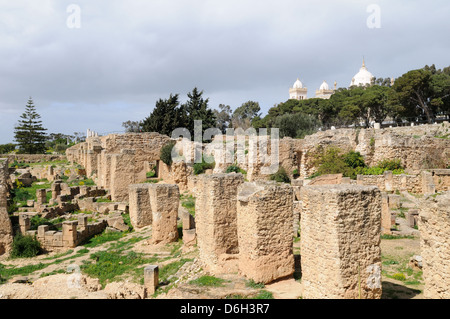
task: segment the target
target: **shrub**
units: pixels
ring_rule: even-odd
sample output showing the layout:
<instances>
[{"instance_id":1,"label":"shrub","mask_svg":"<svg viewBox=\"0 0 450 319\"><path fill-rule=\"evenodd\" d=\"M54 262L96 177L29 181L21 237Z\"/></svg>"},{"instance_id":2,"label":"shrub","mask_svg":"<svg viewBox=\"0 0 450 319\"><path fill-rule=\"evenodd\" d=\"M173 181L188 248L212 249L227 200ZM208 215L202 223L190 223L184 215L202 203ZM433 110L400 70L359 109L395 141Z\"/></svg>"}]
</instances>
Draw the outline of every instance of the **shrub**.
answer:
<instances>
[{"instance_id":1,"label":"shrub","mask_svg":"<svg viewBox=\"0 0 450 319\"><path fill-rule=\"evenodd\" d=\"M396 274L392 275L392 278L400 281L405 281L406 279L405 275L402 273L394 273Z\"/></svg>"},{"instance_id":2,"label":"shrub","mask_svg":"<svg viewBox=\"0 0 450 319\"><path fill-rule=\"evenodd\" d=\"M29 258L37 256L42 250L41 246L39 242L35 237L27 235L25 236L21 234L17 234L14 238L12 246L11 257L14 258Z\"/></svg>"},{"instance_id":3,"label":"shrub","mask_svg":"<svg viewBox=\"0 0 450 319\"><path fill-rule=\"evenodd\" d=\"M280 167L276 173L271 175L270 178L270 180L274 180L278 182L286 183L290 183L290 179L288 175L283 167Z\"/></svg>"},{"instance_id":4,"label":"shrub","mask_svg":"<svg viewBox=\"0 0 450 319\"><path fill-rule=\"evenodd\" d=\"M207 169L213 169L215 166L215 162L210 162L214 159L211 157L206 157L208 156L203 157L202 155L202 162L200 163L195 163L193 167L194 169L194 174L197 175L204 173ZM204 159L206 158L208 161L208 162Z\"/></svg>"},{"instance_id":5,"label":"shrub","mask_svg":"<svg viewBox=\"0 0 450 319\"><path fill-rule=\"evenodd\" d=\"M175 145L175 143L174 142L170 142L161 148L160 154L160 158L166 165L170 166L172 163L172 150Z\"/></svg>"},{"instance_id":6,"label":"shrub","mask_svg":"<svg viewBox=\"0 0 450 319\"><path fill-rule=\"evenodd\" d=\"M240 171L240 170L239 166L235 165L231 165L227 167L226 172L227 173L236 172L234 173L239 173Z\"/></svg>"},{"instance_id":7,"label":"shrub","mask_svg":"<svg viewBox=\"0 0 450 319\"><path fill-rule=\"evenodd\" d=\"M362 167L366 167L363 156L358 152L352 151L350 151L344 155L344 160L347 165L348 166L352 168Z\"/></svg>"},{"instance_id":8,"label":"shrub","mask_svg":"<svg viewBox=\"0 0 450 319\"><path fill-rule=\"evenodd\" d=\"M337 174L341 173L347 177L352 177L354 174L353 168L349 167L345 160L345 156L342 152L342 150L336 147L329 147L320 154L316 156L315 165L319 165L317 172L319 175L330 174Z\"/></svg>"},{"instance_id":9,"label":"shrub","mask_svg":"<svg viewBox=\"0 0 450 319\"><path fill-rule=\"evenodd\" d=\"M378 167L382 169L391 171L403 169L405 168L401 165L401 159L387 160L388 159L384 160L383 160L378 163L377 166Z\"/></svg>"}]
</instances>

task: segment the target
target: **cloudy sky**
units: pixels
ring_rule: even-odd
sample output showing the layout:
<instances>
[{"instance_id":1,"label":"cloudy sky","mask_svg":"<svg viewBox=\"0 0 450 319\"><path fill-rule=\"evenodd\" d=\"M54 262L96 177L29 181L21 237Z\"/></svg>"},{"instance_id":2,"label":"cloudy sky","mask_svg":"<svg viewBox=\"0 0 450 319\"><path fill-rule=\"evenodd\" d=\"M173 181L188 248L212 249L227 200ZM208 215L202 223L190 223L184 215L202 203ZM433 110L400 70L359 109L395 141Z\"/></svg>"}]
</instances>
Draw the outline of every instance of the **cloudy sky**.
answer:
<instances>
[{"instance_id":1,"label":"cloudy sky","mask_svg":"<svg viewBox=\"0 0 450 319\"><path fill-rule=\"evenodd\" d=\"M361 66L363 55L369 70L377 77L398 77L410 70L433 64L440 68L449 66L450 1L446 0L418 1L349 0L345 1L327 0L318 1L288 0L271 1L261 0L194 0L69 0L0 0L0 143L12 142L14 127L23 111L28 98L32 97L49 133L85 132L87 128L103 133L123 130L122 123L127 120L140 120L148 116L158 98L167 98L170 93L179 93L183 103L188 92L198 86L210 100L210 106L215 109L221 103L230 105L234 109L249 100L259 101L264 115L272 105L288 100L290 88L298 77L308 89L308 97L312 97L324 79L331 85L337 80L338 87L347 87Z\"/></svg>"}]
</instances>

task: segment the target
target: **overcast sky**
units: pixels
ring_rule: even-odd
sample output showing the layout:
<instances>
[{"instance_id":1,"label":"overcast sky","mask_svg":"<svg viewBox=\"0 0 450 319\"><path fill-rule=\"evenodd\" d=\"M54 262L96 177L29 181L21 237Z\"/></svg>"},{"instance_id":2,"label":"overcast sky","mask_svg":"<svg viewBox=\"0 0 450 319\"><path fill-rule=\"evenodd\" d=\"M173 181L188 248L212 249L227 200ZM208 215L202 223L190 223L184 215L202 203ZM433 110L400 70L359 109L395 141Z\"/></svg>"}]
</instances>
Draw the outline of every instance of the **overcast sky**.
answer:
<instances>
[{"instance_id":1,"label":"overcast sky","mask_svg":"<svg viewBox=\"0 0 450 319\"><path fill-rule=\"evenodd\" d=\"M410 70L433 64L440 68L449 66L450 46L450 4L449 0L415 1L350 0L346 1L327 0L317 1L283 0L276 1L136 0L123 1L109 0L84 1L42 0L0 0L0 144L12 142L14 127L24 110L28 97L32 97L48 133L85 132L87 128L103 133L123 130L122 123L127 120L141 120L150 114L158 98L167 98L170 93L179 93L182 101L186 101L186 94L195 87L204 90L204 96L210 98L210 106L215 109L221 103L230 105L233 110L248 100L259 101L264 116L272 105L288 100L288 90L298 77L308 89L308 97L312 97L324 79L331 85L337 80L338 87L347 87L361 66L364 55L367 68L377 77L398 77Z\"/></svg>"}]
</instances>

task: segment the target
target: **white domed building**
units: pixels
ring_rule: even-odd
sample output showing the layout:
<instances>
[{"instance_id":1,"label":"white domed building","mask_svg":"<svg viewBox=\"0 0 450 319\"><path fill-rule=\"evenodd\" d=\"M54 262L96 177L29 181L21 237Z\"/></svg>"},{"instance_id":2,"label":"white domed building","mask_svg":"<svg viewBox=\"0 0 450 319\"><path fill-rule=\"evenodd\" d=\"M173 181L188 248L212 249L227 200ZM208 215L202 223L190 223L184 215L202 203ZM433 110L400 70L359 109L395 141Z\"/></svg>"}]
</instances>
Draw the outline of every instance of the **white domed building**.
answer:
<instances>
[{"instance_id":1,"label":"white domed building","mask_svg":"<svg viewBox=\"0 0 450 319\"><path fill-rule=\"evenodd\" d=\"M362 86L371 85L374 78L375 78L371 72L369 72L365 65L365 62L363 58L363 62L362 66L359 71L352 79L351 84L350 82L350 87L355 86Z\"/></svg>"},{"instance_id":2,"label":"white domed building","mask_svg":"<svg viewBox=\"0 0 450 319\"><path fill-rule=\"evenodd\" d=\"M297 77L297 79L292 88L289 89L289 91L290 99L294 99L301 100L307 99L307 88L304 88L302 83Z\"/></svg>"},{"instance_id":3,"label":"white domed building","mask_svg":"<svg viewBox=\"0 0 450 319\"><path fill-rule=\"evenodd\" d=\"M324 80L319 89L320 90L316 90L316 94L315 97L318 98L329 99L334 92L335 92L337 84L335 81L334 86L334 90L330 88L326 81Z\"/></svg>"}]
</instances>

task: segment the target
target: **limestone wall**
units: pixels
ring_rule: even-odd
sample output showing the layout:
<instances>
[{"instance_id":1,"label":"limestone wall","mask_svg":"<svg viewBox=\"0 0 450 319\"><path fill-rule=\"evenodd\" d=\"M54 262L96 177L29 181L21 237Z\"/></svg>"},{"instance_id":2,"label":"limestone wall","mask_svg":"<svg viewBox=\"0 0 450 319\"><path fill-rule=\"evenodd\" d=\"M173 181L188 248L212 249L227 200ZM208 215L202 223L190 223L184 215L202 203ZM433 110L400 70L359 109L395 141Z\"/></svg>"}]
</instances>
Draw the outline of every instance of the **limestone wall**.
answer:
<instances>
[{"instance_id":1,"label":"limestone wall","mask_svg":"<svg viewBox=\"0 0 450 319\"><path fill-rule=\"evenodd\" d=\"M230 268L237 271L237 255L239 252L238 243L236 203L238 188L244 181L242 174L230 173L232 174L218 174L198 176L196 186L196 204L195 202L197 240L199 249L200 259L206 270L216 274L230 271Z\"/></svg>"},{"instance_id":2,"label":"limestone wall","mask_svg":"<svg viewBox=\"0 0 450 319\"><path fill-rule=\"evenodd\" d=\"M149 198L152 215L152 243L157 244L161 243L165 244L177 241L178 237L177 222L180 195L178 186L173 184L151 184L148 189L149 193Z\"/></svg>"},{"instance_id":3,"label":"limestone wall","mask_svg":"<svg viewBox=\"0 0 450 319\"><path fill-rule=\"evenodd\" d=\"M149 190L150 184L135 184L129 185L129 211L131 224L136 228L141 228L152 224L152 211L150 203L150 197Z\"/></svg>"},{"instance_id":4,"label":"limestone wall","mask_svg":"<svg viewBox=\"0 0 450 319\"><path fill-rule=\"evenodd\" d=\"M443 168L450 166L450 139L446 138L438 138L450 132L450 123L444 123L437 125L428 125L409 127L400 127L380 129L341 129L318 132L310 136L306 136L298 151L298 158L300 169L300 175L304 178L311 175L316 171L312 164L314 160L315 153L319 147L326 148L330 146L335 146L340 148L344 151L354 150L360 152L364 157L365 161L368 166L374 166L380 161L386 159L401 159L402 165L412 172L416 174L422 169L434 168L438 167Z\"/></svg>"},{"instance_id":5,"label":"limestone wall","mask_svg":"<svg viewBox=\"0 0 450 319\"><path fill-rule=\"evenodd\" d=\"M8 158L9 162L11 163L15 161L19 162L30 163L47 162L54 161L62 161L67 159L68 158L64 155L59 155L39 154L0 154L0 158Z\"/></svg>"},{"instance_id":6,"label":"limestone wall","mask_svg":"<svg viewBox=\"0 0 450 319\"><path fill-rule=\"evenodd\" d=\"M421 249L421 255L423 259L423 276L425 284L424 293L424 298L441 299L450 299L450 266L449 268L450 252L449 240L450 236L450 191L435 197L428 197L428 200L422 203L419 215L419 229L421 233L420 243Z\"/></svg>"},{"instance_id":7,"label":"limestone wall","mask_svg":"<svg viewBox=\"0 0 450 319\"><path fill-rule=\"evenodd\" d=\"M317 298L354 299L360 298L369 299L381 297L381 258L380 241L381 219L381 194L378 188L371 186L341 185L325 185L323 186L306 186L301 189L302 204L301 221L301 260L303 291L303 298L313 299Z\"/></svg>"},{"instance_id":8,"label":"limestone wall","mask_svg":"<svg viewBox=\"0 0 450 319\"><path fill-rule=\"evenodd\" d=\"M9 185L8 162L8 158L0 158L0 256L4 254L9 252L11 248L13 237L13 232L11 222L8 214L7 199L9 190L8 189Z\"/></svg>"},{"instance_id":9,"label":"limestone wall","mask_svg":"<svg viewBox=\"0 0 450 319\"><path fill-rule=\"evenodd\" d=\"M20 216L19 223L25 234L33 236L36 236L37 240L41 243L41 247L46 251L65 250L76 247L91 237L104 231L108 224L105 220L88 225L87 216L79 216L78 221L67 221L62 223L62 231L51 231L47 225L40 225L37 230L27 230L30 224L29 216L22 214Z\"/></svg>"},{"instance_id":10,"label":"limestone wall","mask_svg":"<svg viewBox=\"0 0 450 319\"><path fill-rule=\"evenodd\" d=\"M237 223L239 250L239 269L241 273L257 282L268 283L284 277L290 276L294 273L293 238L292 228L294 223L293 206L293 194L291 186L287 184L279 184L272 182L243 183L239 188L237 206Z\"/></svg>"}]
</instances>

